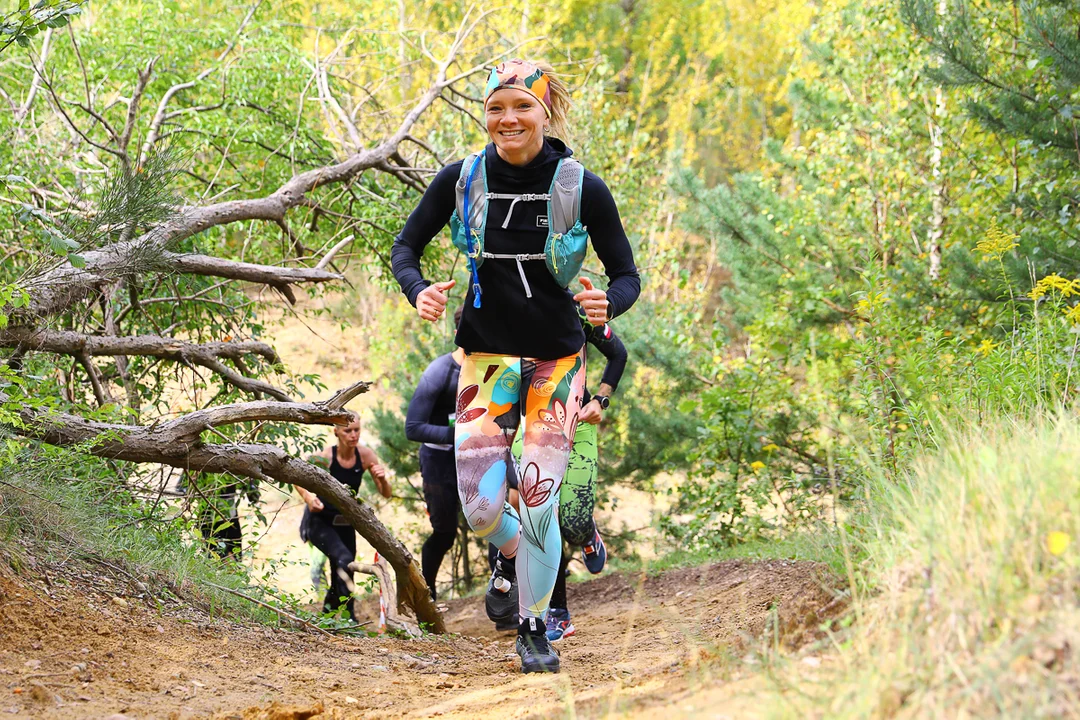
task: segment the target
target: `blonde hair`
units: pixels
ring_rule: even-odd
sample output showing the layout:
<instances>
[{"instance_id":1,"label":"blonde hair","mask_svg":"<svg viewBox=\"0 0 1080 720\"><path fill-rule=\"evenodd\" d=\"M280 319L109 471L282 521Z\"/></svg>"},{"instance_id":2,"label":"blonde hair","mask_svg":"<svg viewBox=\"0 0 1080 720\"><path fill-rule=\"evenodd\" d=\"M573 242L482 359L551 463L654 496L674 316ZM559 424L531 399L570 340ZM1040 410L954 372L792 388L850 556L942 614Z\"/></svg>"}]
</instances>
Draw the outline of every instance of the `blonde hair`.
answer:
<instances>
[{"instance_id":1,"label":"blonde hair","mask_svg":"<svg viewBox=\"0 0 1080 720\"><path fill-rule=\"evenodd\" d=\"M553 66L543 60L531 60L530 62L540 69L549 79L550 109L550 123L551 135L563 140L568 140L570 131L568 118L572 103L569 90L561 78L555 74Z\"/></svg>"},{"instance_id":2,"label":"blonde hair","mask_svg":"<svg viewBox=\"0 0 1080 720\"><path fill-rule=\"evenodd\" d=\"M349 423L343 424L335 424L333 428L335 435L338 430L343 430L353 423L361 424L362 426L360 414L353 410L346 409L345 411L350 419Z\"/></svg>"}]
</instances>

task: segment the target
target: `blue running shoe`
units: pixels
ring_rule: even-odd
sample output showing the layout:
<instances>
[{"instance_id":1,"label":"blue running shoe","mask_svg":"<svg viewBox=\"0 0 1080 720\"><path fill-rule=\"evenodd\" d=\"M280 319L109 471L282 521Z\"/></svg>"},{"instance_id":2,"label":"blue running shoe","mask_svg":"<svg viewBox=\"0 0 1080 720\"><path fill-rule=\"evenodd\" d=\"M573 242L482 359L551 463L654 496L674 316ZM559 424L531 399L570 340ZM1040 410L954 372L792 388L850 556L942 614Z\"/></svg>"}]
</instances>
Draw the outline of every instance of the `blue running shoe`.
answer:
<instances>
[{"instance_id":1,"label":"blue running shoe","mask_svg":"<svg viewBox=\"0 0 1080 720\"><path fill-rule=\"evenodd\" d=\"M566 609L551 608L546 619L546 631L547 639L551 642L555 642L567 637L574 635L575 629L571 621L569 611Z\"/></svg>"},{"instance_id":2,"label":"blue running shoe","mask_svg":"<svg viewBox=\"0 0 1080 720\"><path fill-rule=\"evenodd\" d=\"M600 535L598 530L594 530L594 537L590 543L584 545L582 552L583 561L588 570L591 574L599 574L603 569L606 563L607 557L606 548Z\"/></svg>"}]
</instances>

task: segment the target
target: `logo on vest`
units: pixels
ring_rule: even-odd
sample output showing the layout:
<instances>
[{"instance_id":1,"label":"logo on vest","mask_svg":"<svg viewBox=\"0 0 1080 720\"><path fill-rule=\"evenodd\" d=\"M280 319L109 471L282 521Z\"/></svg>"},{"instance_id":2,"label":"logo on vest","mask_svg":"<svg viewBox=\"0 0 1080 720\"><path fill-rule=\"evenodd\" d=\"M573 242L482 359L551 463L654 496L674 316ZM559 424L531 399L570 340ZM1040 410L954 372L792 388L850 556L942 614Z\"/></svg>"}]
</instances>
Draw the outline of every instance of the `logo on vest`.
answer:
<instances>
[{"instance_id":1,"label":"logo on vest","mask_svg":"<svg viewBox=\"0 0 1080 720\"><path fill-rule=\"evenodd\" d=\"M541 228L548 228L549 224L547 214L543 215L538 215L536 221L536 227Z\"/></svg>"}]
</instances>

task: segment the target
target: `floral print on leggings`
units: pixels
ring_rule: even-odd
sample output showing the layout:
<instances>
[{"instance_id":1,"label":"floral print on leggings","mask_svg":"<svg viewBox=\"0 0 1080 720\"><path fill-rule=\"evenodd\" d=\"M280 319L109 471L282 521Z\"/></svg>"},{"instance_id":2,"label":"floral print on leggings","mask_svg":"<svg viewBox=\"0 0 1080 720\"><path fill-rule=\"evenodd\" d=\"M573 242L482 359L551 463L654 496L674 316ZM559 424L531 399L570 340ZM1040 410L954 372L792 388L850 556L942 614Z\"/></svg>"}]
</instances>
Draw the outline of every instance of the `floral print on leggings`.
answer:
<instances>
[{"instance_id":1,"label":"floral print on leggings","mask_svg":"<svg viewBox=\"0 0 1080 720\"><path fill-rule=\"evenodd\" d=\"M545 617L562 553L558 516L558 500L578 419L585 380L585 356L583 352L556 360L541 360L480 353L466 355L459 378L455 440L458 487L462 508L471 528L482 538L508 552L521 533L516 560L520 617ZM524 423L519 490L522 498L520 518L506 502L508 473L516 472L510 451L520 424Z\"/></svg>"}]
</instances>

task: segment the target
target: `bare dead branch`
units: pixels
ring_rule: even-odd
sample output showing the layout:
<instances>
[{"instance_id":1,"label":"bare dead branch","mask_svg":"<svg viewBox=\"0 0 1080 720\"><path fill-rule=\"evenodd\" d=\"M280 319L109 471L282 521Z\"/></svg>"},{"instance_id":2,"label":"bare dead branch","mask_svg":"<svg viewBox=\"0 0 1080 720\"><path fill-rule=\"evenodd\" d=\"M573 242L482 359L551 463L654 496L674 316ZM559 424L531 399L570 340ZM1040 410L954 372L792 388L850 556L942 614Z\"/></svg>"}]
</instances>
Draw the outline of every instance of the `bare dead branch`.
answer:
<instances>
[{"instance_id":1,"label":"bare dead branch","mask_svg":"<svg viewBox=\"0 0 1080 720\"><path fill-rule=\"evenodd\" d=\"M264 0L257 0L252 5L244 18L238 27L232 39L228 45L217 58L219 62L223 60L232 52L240 38L244 30L262 4Z\"/></svg>"},{"instance_id":2,"label":"bare dead branch","mask_svg":"<svg viewBox=\"0 0 1080 720\"><path fill-rule=\"evenodd\" d=\"M181 114L180 111L172 112L167 111L168 105L176 94L182 91L196 86L198 82L205 78L214 68L202 71L194 80L175 84L168 89L162 97L148 129L146 138L140 151L139 160L140 165L145 163L154 145L160 138L161 128L163 123ZM224 103L220 103L215 106L208 106L202 109L216 109Z\"/></svg>"},{"instance_id":3,"label":"bare dead branch","mask_svg":"<svg viewBox=\"0 0 1080 720\"><path fill-rule=\"evenodd\" d=\"M81 70L85 93L85 97L87 106L93 106L92 95L90 89L88 73L71 24L66 25L73 49L78 61Z\"/></svg>"},{"instance_id":4,"label":"bare dead branch","mask_svg":"<svg viewBox=\"0 0 1080 720\"><path fill-rule=\"evenodd\" d=\"M205 580L204 584L215 588L246 600L271 611L283 618L288 620L297 627L310 629L332 638L333 634L282 609L253 597L237 590L210 582Z\"/></svg>"},{"instance_id":5,"label":"bare dead branch","mask_svg":"<svg viewBox=\"0 0 1080 720\"><path fill-rule=\"evenodd\" d=\"M126 165L130 160L127 150L137 120L139 107L147 86L153 74L154 66L159 58L155 57L148 61L145 69L137 74L136 85L129 103L125 123L118 142L118 148L123 156Z\"/></svg>"},{"instance_id":6,"label":"bare dead branch","mask_svg":"<svg viewBox=\"0 0 1080 720\"><path fill-rule=\"evenodd\" d=\"M40 58L31 58L34 74L26 97L22 105L15 110L15 123L19 123L28 115L40 88L45 64L47 60L51 43L53 28L49 27L44 33Z\"/></svg>"},{"instance_id":7,"label":"bare dead branch","mask_svg":"<svg viewBox=\"0 0 1080 720\"><path fill-rule=\"evenodd\" d=\"M370 384L366 381L359 381L345 388L338 390L330 399L325 402L326 407L333 409L341 409L354 398L370 389Z\"/></svg>"},{"instance_id":8,"label":"bare dead branch","mask_svg":"<svg viewBox=\"0 0 1080 720\"><path fill-rule=\"evenodd\" d=\"M140 336L88 335L71 331L39 329L15 326L10 326L0 332L0 346L76 356L86 367L93 356L107 356L120 357L135 356L154 357L174 361L190 367L196 365L209 369L240 389L254 393L263 392L284 402L291 399L285 392L259 379L252 378L233 370L220 361L224 358L237 360L248 354L260 355L269 363L277 365L280 361L275 351L269 345L255 341L235 341L198 344L161 336L144 335ZM107 388L101 380L92 376L91 381L95 386L95 392L110 400Z\"/></svg>"},{"instance_id":9,"label":"bare dead branch","mask_svg":"<svg viewBox=\"0 0 1080 720\"><path fill-rule=\"evenodd\" d=\"M76 354L76 358L83 367L89 378L96 399L99 406L104 406L113 402L113 399L101 377L99 371L93 364L90 358L86 353Z\"/></svg>"},{"instance_id":10,"label":"bare dead branch","mask_svg":"<svg viewBox=\"0 0 1080 720\"><path fill-rule=\"evenodd\" d=\"M154 251L162 252L173 243L213 227L240 221L256 220L281 221L289 210L302 203L307 193L321 186L349 181L366 169L378 167L394 172L388 161L424 111L432 105L447 83L446 72L459 48L459 43L455 43L454 50L441 62L436 79L405 116L394 134L378 145L364 150L339 163L299 173L266 197L222 202L200 207L191 207L139 237L126 242L118 242L102 250L83 254L85 268L78 269L66 263L31 280L28 286L31 296L28 312L42 316L50 316L64 310L97 290L111 275L130 270L127 266L134 255ZM271 285L294 301L288 282L278 276L270 276L270 280L242 278ZM92 142L67 117L69 124L88 142L108 152L119 154L115 149ZM195 272L178 266L175 259L194 256L170 255L179 270ZM310 276L301 281L316 281L339 278L335 276L313 280ZM204 263L230 263L206 257ZM233 275L210 272L202 273L229 278Z\"/></svg>"},{"instance_id":11,"label":"bare dead branch","mask_svg":"<svg viewBox=\"0 0 1080 720\"><path fill-rule=\"evenodd\" d=\"M449 163L444 161L432 147L425 142L409 134L405 139L417 145L429 153L440 167L444 166Z\"/></svg>"},{"instance_id":12,"label":"bare dead branch","mask_svg":"<svg viewBox=\"0 0 1080 720\"><path fill-rule=\"evenodd\" d=\"M328 266L338 252L354 240L355 235L351 234L332 247L316 265L316 269L323 269Z\"/></svg>"},{"instance_id":13,"label":"bare dead branch","mask_svg":"<svg viewBox=\"0 0 1080 720\"><path fill-rule=\"evenodd\" d=\"M282 402L264 400L217 406L186 414L174 420L159 425L154 429L168 438L170 442L195 442L199 433L210 428L255 421L334 425L348 424L351 419L349 412L343 409L345 404L370 389L371 383L363 380L336 392L329 400L310 403Z\"/></svg>"},{"instance_id":14,"label":"bare dead branch","mask_svg":"<svg viewBox=\"0 0 1080 720\"><path fill-rule=\"evenodd\" d=\"M185 363L192 362L198 357L235 359L250 354L260 355L270 364L280 363L280 359L272 347L260 341L227 341L198 344L172 338L153 335L125 336L107 335L89 335L73 331L41 329L15 326L10 326L0 331L0 347L23 348L34 351L77 356L115 356L119 355L156 357Z\"/></svg>"},{"instance_id":15,"label":"bare dead branch","mask_svg":"<svg viewBox=\"0 0 1080 720\"><path fill-rule=\"evenodd\" d=\"M52 83L48 78L47 73L42 73L42 82L49 91L51 98L52 96L54 106L68 126L73 131L85 142L95 148L114 155L123 159L123 155L118 149L92 140L74 121L64 108L65 102L58 96ZM106 126L106 128L114 138L116 137L110 126Z\"/></svg>"},{"instance_id":16,"label":"bare dead branch","mask_svg":"<svg viewBox=\"0 0 1080 720\"><path fill-rule=\"evenodd\" d=\"M472 119L477 126L481 128L486 128L486 125L470 111L468 109L444 96L440 96L440 99L452 108Z\"/></svg>"}]
</instances>

